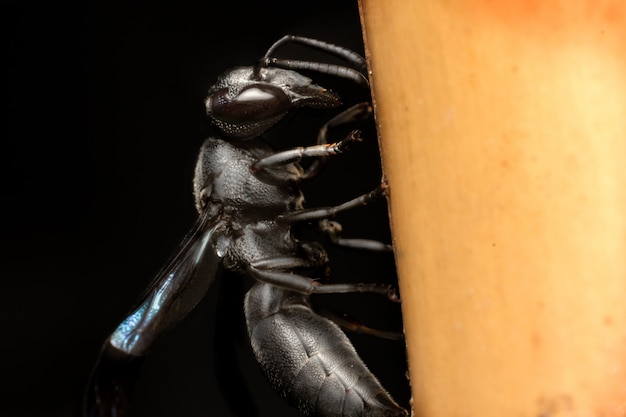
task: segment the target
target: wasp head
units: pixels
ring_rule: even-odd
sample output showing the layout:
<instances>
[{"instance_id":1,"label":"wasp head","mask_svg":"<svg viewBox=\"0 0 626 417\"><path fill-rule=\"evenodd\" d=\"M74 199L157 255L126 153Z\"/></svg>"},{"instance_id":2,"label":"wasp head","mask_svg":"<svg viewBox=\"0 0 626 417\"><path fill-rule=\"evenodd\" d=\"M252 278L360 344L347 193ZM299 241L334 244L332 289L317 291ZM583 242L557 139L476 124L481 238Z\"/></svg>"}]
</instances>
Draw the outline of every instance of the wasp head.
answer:
<instances>
[{"instance_id":1,"label":"wasp head","mask_svg":"<svg viewBox=\"0 0 626 417\"><path fill-rule=\"evenodd\" d=\"M205 102L207 114L213 123L223 134L232 139L246 140L256 137L265 132L284 117L294 107L332 108L341 104L338 96L329 90L312 83L311 79L291 70L272 68L240 67L229 71L219 77L217 83L210 88L208 97Z\"/></svg>"}]
</instances>

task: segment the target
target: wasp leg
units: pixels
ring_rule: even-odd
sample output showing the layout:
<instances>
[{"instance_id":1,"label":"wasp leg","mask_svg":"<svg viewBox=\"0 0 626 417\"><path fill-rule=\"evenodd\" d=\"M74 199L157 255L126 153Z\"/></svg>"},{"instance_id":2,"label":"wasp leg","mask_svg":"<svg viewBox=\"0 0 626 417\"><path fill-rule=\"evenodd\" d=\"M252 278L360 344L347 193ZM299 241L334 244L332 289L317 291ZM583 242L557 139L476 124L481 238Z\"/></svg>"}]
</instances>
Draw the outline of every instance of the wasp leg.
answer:
<instances>
[{"instance_id":1,"label":"wasp leg","mask_svg":"<svg viewBox=\"0 0 626 417\"><path fill-rule=\"evenodd\" d=\"M286 262L286 257L282 257L272 258L270 257L253 262L248 265L247 271L251 276L259 281L264 282L285 289L307 295L314 294L349 293L361 293L366 292L380 294L395 302L399 302L399 298L396 292L391 286L385 285L364 283L348 284L322 284L315 280L292 272L286 272L293 268ZM297 257L293 257L293 267L298 267L302 266L302 262L296 261ZM275 258L277 263L272 263Z\"/></svg>"},{"instance_id":2,"label":"wasp leg","mask_svg":"<svg viewBox=\"0 0 626 417\"><path fill-rule=\"evenodd\" d=\"M324 144L328 143L327 137L329 130L345 124L355 123L367 119L373 115L373 108L369 102L362 102L356 104L345 110L335 116L321 127L317 137L317 144Z\"/></svg>"},{"instance_id":3,"label":"wasp leg","mask_svg":"<svg viewBox=\"0 0 626 417\"><path fill-rule=\"evenodd\" d=\"M274 257L264 258L263 259L255 261L251 264L253 268L261 270L283 270L299 268L306 268L316 266L311 264L309 260L295 256L278 256Z\"/></svg>"},{"instance_id":4,"label":"wasp leg","mask_svg":"<svg viewBox=\"0 0 626 417\"><path fill-rule=\"evenodd\" d=\"M316 312L320 315L332 321L340 327L353 333L365 334L389 340L393 340L400 341L404 340L404 335L400 332L388 331L369 327L354 318L343 315L339 315L327 309L316 310Z\"/></svg>"},{"instance_id":5,"label":"wasp leg","mask_svg":"<svg viewBox=\"0 0 626 417\"><path fill-rule=\"evenodd\" d=\"M283 223L293 223L303 221L319 220L335 216L337 213L358 207L368 204L384 196L386 192L387 186L386 182L382 182L379 186L369 193L364 194L337 206L299 210L277 216L277 221Z\"/></svg>"},{"instance_id":6,"label":"wasp leg","mask_svg":"<svg viewBox=\"0 0 626 417\"><path fill-rule=\"evenodd\" d=\"M341 237L342 227L340 223L326 219L323 219L318 222L318 230L328 235L331 242L336 245L353 249L373 251L378 252L393 252L393 246L379 241L369 239L351 238L345 238Z\"/></svg>"},{"instance_id":7,"label":"wasp leg","mask_svg":"<svg viewBox=\"0 0 626 417\"><path fill-rule=\"evenodd\" d=\"M299 242L299 247L306 257L302 257L293 255L285 255L262 258L251 263L252 268L263 270L291 270L299 268L315 268L326 267L329 262L328 257L321 244L314 242Z\"/></svg>"},{"instance_id":8,"label":"wasp leg","mask_svg":"<svg viewBox=\"0 0 626 417\"><path fill-rule=\"evenodd\" d=\"M290 149L273 154L267 157L263 158L252 164L251 169L253 173L259 172L260 170L282 166L297 162L304 158L326 158L344 152L350 144L362 141L359 130L354 130L346 137L341 141L329 144L323 144L304 147L299 147Z\"/></svg>"},{"instance_id":9,"label":"wasp leg","mask_svg":"<svg viewBox=\"0 0 626 417\"><path fill-rule=\"evenodd\" d=\"M373 113L372 105L368 102L363 102L355 105L338 114L321 127L317 137L317 144L320 145L328 143L327 135L329 130L345 124L354 123L369 118ZM327 160L327 157L321 157L312 161L310 165L306 167L301 179L308 179L312 178L318 174Z\"/></svg>"},{"instance_id":10,"label":"wasp leg","mask_svg":"<svg viewBox=\"0 0 626 417\"><path fill-rule=\"evenodd\" d=\"M322 126L317 137L317 144L312 146L292 148L263 158L252 164L251 171L257 175L271 182L277 181L281 182L287 179L284 171L274 172L270 169L283 166L300 161L304 158L312 158L312 162L301 172L291 179L299 181L309 179L317 175L329 157L345 152L352 143L362 141L359 130L354 130L340 142L328 143L328 134L329 130L345 124L353 123L371 117L373 111L370 103L364 102L352 106L334 117Z\"/></svg>"}]
</instances>

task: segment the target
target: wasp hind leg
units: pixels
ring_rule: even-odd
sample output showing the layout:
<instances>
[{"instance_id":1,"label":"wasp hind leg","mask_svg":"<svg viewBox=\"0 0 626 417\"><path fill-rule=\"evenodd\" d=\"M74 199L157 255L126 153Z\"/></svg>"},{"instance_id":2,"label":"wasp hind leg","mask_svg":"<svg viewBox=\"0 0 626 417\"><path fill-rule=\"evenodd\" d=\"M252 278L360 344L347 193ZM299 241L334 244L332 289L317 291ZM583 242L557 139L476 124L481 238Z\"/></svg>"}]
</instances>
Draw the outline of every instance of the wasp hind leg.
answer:
<instances>
[{"instance_id":1,"label":"wasp hind leg","mask_svg":"<svg viewBox=\"0 0 626 417\"><path fill-rule=\"evenodd\" d=\"M391 301L396 302L400 301L397 293L394 288L388 285L365 283L323 284L314 279L310 278L290 272L295 268L299 268L303 266L301 260L296 257L291 258L294 264L289 264L289 257L279 257L275 258L267 258L256 261L249 264L247 270L250 276L262 282L305 295L318 294L361 293L375 293L386 297Z\"/></svg>"}]
</instances>

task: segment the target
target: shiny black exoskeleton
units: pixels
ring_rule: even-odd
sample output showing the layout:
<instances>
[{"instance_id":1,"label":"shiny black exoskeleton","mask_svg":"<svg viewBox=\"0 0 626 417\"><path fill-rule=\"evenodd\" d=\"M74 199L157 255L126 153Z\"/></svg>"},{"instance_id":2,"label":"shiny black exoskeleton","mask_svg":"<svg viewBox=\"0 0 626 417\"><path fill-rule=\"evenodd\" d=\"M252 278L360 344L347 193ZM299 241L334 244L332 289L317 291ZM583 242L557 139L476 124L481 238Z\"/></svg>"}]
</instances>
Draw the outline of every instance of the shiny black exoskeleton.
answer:
<instances>
[{"instance_id":1,"label":"shiny black exoskeleton","mask_svg":"<svg viewBox=\"0 0 626 417\"><path fill-rule=\"evenodd\" d=\"M394 290L374 284L325 284L304 274L305 270L320 270L328 264L327 254L319 243L298 241L292 226L295 222L313 221L338 244L369 250L389 250L388 245L369 240L341 238L339 224L328 219L338 212L362 205L384 195L385 185L336 207L305 209L298 183L317 174L327 158L345 150L350 143L361 140L356 130L339 142L327 143L327 132L334 127L367 118L372 110L368 103L358 104L340 113L322 127L316 145L275 152L260 136L296 107L332 108L340 104L338 97L294 70L306 70L342 77L367 85L365 62L358 54L338 46L307 38L286 36L274 44L257 66L236 68L223 74L209 91L206 106L209 118L220 134L207 139L201 147L194 178L194 196L199 219L167 266L160 272L140 303L107 339L87 391L85 412L89 416L122 416L126 410L130 389L141 359L160 336L188 314L208 290L220 265L255 278L257 282L246 295L244 310L251 344L257 360L273 387L291 404L308 416L404 416L408 413L392 399L360 359L348 339L335 323L315 313L309 305L308 296L315 293L375 292L396 300ZM280 60L273 57L275 49L287 42L301 43L338 56L351 66L342 66L303 61ZM304 167L298 163L304 159L308 162Z\"/></svg>"}]
</instances>

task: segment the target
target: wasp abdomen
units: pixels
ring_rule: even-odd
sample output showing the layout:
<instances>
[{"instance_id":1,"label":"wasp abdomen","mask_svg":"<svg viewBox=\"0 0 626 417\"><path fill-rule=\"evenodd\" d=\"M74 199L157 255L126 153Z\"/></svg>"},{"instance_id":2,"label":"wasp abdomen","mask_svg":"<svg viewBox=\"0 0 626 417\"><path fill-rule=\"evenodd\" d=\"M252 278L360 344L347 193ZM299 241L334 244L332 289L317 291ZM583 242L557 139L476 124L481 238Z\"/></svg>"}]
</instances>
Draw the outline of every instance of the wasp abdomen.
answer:
<instances>
[{"instance_id":1,"label":"wasp abdomen","mask_svg":"<svg viewBox=\"0 0 626 417\"><path fill-rule=\"evenodd\" d=\"M406 416L406 411L396 404L359 357L349 340L336 324L312 311L305 296L269 285L258 283L247 293L245 307L246 319L253 350L258 361L274 388L303 414L307 416Z\"/></svg>"}]
</instances>

